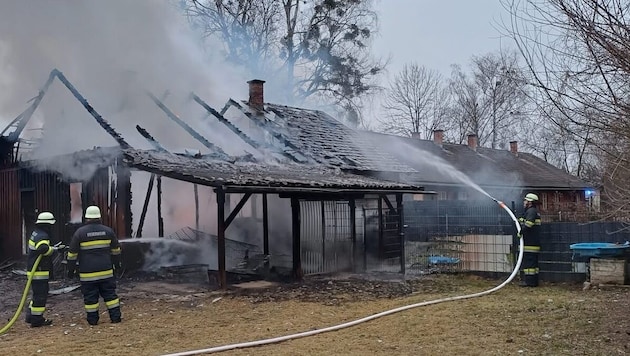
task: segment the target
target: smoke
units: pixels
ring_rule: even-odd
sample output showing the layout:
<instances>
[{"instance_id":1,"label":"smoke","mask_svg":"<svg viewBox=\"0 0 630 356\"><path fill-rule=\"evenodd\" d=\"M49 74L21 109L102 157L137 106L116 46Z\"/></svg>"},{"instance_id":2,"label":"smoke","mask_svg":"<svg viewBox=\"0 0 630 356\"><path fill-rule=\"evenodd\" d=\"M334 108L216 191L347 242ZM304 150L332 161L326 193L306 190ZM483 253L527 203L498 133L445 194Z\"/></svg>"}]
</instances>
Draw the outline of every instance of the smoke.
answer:
<instances>
[{"instance_id":1,"label":"smoke","mask_svg":"<svg viewBox=\"0 0 630 356\"><path fill-rule=\"evenodd\" d=\"M497 161L487 158L487 164L475 165L471 163L462 162L463 165L468 165L470 170L464 173L445 160L438 154L431 152L431 148L438 150L443 150L429 141L426 150L409 143L410 139L401 137L383 134L378 141L378 145L383 151L400 158L403 162L421 173L408 173L403 174L402 180L413 184L432 185L465 185L480 194L480 198L484 196L495 199L508 201L519 195L523 183L521 177L517 172L509 171L503 166L505 162ZM371 152L364 150L364 155L373 156ZM357 147L362 147L361 142L356 142ZM500 194L500 196L493 196L493 194ZM390 177L381 177L385 179Z\"/></svg>"},{"instance_id":2,"label":"smoke","mask_svg":"<svg viewBox=\"0 0 630 356\"><path fill-rule=\"evenodd\" d=\"M246 89L246 79L240 75L241 71L222 62L210 42L202 49L198 35L192 32L180 10L170 1L135 0L81 1L64 0L49 2L27 0L2 3L0 13L0 88L3 94L0 98L0 126L4 126L26 108L28 100L35 96L53 68L58 68L100 114L134 147L149 148L147 141L136 132L135 125L140 124L169 149L195 148L204 151L208 151L169 119L146 95L146 91L152 92L193 127L203 129L199 122L205 117L197 104L190 100L189 95L193 90L212 106L222 105L228 97L241 96ZM46 128L35 157L64 153L97 146L113 146L115 142L57 80L52 85L24 134L37 136L41 127ZM226 140L211 130L205 130L203 134L212 142L216 139Z\"/></svg>"}]
</instances>

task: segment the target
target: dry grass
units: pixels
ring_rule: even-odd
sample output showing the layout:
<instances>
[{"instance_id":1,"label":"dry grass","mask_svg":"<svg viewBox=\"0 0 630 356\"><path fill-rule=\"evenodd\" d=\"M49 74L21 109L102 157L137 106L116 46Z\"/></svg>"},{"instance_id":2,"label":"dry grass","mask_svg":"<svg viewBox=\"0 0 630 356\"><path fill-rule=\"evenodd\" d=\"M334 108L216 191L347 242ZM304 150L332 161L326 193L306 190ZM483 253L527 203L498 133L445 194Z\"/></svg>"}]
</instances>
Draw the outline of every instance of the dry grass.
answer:
<instances>
[{"instance_id":1,"label":"dry grass","mask_svg":"<svg viewBox=\"0 0 630 356\"><path fill-rule=\"evenodd\" d=\"M2 355L159 355L279 336L338 324L396 307L428 300L480 291L494 286L500 282L461 276L432 276L430 279L411 282L413 292L404 297L384 298L365 296L365 300L359 300L346 290L335 290L335 297L316 288L297 295L286 290L251 290L235 293L198 292L187 287L153 283L123 284L120 293L123 300L123 324L111 324L104 314L98 327L90 327L85 323L79 291L50 299L48 316L56 321L52 327L29 329L21 320L6 334L0 337ZM416 308L343 330L266 346L223 352L228 355L458 355L495 355L518 354L543 355L616 355L630 353L630 320L628 316L630 290L624 288L583 291L579 285L547 285L534 289L522 289L512 284L496 293L479 298ZM3 321L9 316L9 307L1 309ZM325 298L314 298L318 293ZM331 285L342 283L332 280Z\"/></svg>"}]
</instances>

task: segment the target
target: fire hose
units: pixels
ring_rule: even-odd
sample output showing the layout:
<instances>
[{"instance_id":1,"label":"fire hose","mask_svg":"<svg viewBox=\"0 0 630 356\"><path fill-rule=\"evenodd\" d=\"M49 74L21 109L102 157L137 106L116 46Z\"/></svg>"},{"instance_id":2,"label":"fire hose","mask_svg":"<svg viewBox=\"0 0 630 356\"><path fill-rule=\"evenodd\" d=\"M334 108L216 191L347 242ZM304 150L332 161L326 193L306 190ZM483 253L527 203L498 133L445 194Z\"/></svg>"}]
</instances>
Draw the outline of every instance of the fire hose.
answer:
<instances>
[{"instance_id":1,"label":"fire hose","mask_svg":"<svg viewBox=\"0 0 630 356\"><path fill-rule=\"evenodd\" d=\"M29 273L27 273L27 282L25 287L17 309L13 316L9 321L0 331L0 335L6 333L13 325L19 317L24 307L25 302L28 295L34 274L38 267L43 255L40 254L36 259ZM62 250L67 247L60 242L53 246L54 251Z\"/></svg>"},{"instance_id":2,"label":"fire hose","mask_svg":"<svg viewBox=\"0 0 630 356\"><path fill-rule=\"evenodd\" d=\"M30 273L27 273L27 282L25 287L18 307L15 313L8 323L0 330L0 335L6 333L13 325L18 318L22 311L27 297L29 292L33 276L41 260L42 256L43 255L39 255L35 261Z\"/></svg>"},{"instance_id":3,"label":"fire hose","mask_svg":"<svg viewBox=\"0 0 630 356\"><path fill-rule=\"evenodd\" d=\"M510 282L518 274L522 260L524 243L521 236L519 239L519 252L516 264L512 272L506 280L500 284L490 289L476 293L465 295L444 298L412 304L385 311L359 319L344 323L328 327L279 337L240 343L182 352L162 355L163 356L185 356L219 352L236 349L252 347L276 343L342 329L350 327L382 317L410 309L429 305L478 297L492 293L502 288ZM502 202L492 198L502 208L507 211L509 215L514 222L520 237L521 228L520 224L511 210Z\"/></svg>"}]
</instances>

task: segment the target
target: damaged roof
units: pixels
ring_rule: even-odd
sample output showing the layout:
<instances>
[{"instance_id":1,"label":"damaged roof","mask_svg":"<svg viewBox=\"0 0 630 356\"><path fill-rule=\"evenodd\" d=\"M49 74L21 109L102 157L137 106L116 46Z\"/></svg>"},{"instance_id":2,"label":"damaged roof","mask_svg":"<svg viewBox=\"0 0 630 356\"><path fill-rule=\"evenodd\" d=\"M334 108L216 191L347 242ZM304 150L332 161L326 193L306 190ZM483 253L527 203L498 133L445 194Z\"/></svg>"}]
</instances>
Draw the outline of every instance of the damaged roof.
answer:
<instances>
[{"instance_id":1,"label":"damaged roof","mask_svg":"<svg viewBox=\"0 0 630 356\"><path fill-rule=\"evenodd\" d=\"M271 166L244 161L229 162L207 156L194 156L157 150L141 150L132 148L122 149L118 147L99 147L93 149L79 151L69 154L27 160L22 162L22 166L33 170L55 172L65 181L82 181L89 180L97 170L108 167L120 160L130 167L175 179L215 187L222 187L228 190L250 191L265 192L279 192L296 190L306 192L358 192L363 193L384 191L391 192L410 192L419 193L424 192L424 188L417 185L400 183L344 172L339 169L330 169L313 166L305 170L303 165L295 164Z\"/></svg>"},{"instance_id":2,"label":"damaged roof","mask_svg":"<svg viewBox=\"0 0 630 356\"><path fill-rule=\"evenodd\" d=\"M137 125L136 129L159 151L133 149L114 128L110 126L65 77L55 68L34 103L19 117L21 122L27 121L46 91L52 79L58 78L101 126L119 145L118 151L98 150L80 151L56 162L52 159L37 160L37 167L67 174L68 179L81 179L98 169L112 164L122 156L127 164L133 167L177 179L218 187L226 186L239 187L251 186L268 189L292 188L331 190L344 189L421 191L424 184L463 184L456 176L463 173L482 186L496 186L565 189L580 189L590 187L577 178L528 153L514 154L505 150L497 150L479 147L475 151L466 145L445 144L437 145L433 141L401 137L352 129L321 111L264 103L261 87L258 92L261 96L255 99L257 109L230 99L227 104L236 107L266 133L259 143L223 116L226 109L217 112L195 95L195 101L255 149L275 151L290 159L259 163L249 155L242 157L228 157L221 148L210 142L178 117L158 99L151 97L168 117L216 154L210 157L191 157L168 152L145 130ZM265 142L267 136L273 137L274 142ZM457 170L448 169L449 164ZM440 165L440 160L449 163Z\"/></svg>"},{"instance_id":3,"label":"damaged roof","mask_svg":"<svg viewBox=\"0 0 630 356\"><path fill-rule=\"evenodd\" d=\"M398 183L344 172L340 170L328 169L316 166L306 168L302 165L295 164L274 166L251 163L233 163L205 158L198 158L170 153L147 150L123 149L124 160L129 166L142 170L159 174L171 178L210 186L244 190L248 187L255 187L258 192L266 191L273 192L295 189L312 192L316 191L327 192L350 191L395 191L422 192L423 188L418 185Z\"/></svg>"},{"instance_id":4,"label":"damaged roof","mask_svg":"<svg viewBox=\"0 0 630 356\"><path fill-rule=\"evenodd\" d=\"M312 157L316 161L322 164L347 170L360 171L389 172L417 172L414 168L402 162L395 156L386 151L376 149L366 136L362 132L346 126L324 112L272 104L266 104L266 110L273 112L275 116L272 121L277 123L268 130L275 130L284 135L303 155Z\"/></svg>"},{"instance_id":5,"label":"damaged roof","mask_svg":"<svg viewBox=\"0 0 630 356\"><path fill-rule=\"evenodd\" d=\"M513 153L507 150L478 147L474 149L464 144L443 143L439 145L431 140L403 137L373 132L369 132L368 135L384 149L397 148L399 159L416 168L419 173L406 175L409 182L416 182L440 184L462 184L459 180L445 168L446 174L435 168L440 166L440 162L444 162L463 173L475 183L483 187L516 187L561 190L587 189L592 186L576 177L529 153L523 152ZM401 149L400 141L409 148Z\"/></svg>"}]
</instances>

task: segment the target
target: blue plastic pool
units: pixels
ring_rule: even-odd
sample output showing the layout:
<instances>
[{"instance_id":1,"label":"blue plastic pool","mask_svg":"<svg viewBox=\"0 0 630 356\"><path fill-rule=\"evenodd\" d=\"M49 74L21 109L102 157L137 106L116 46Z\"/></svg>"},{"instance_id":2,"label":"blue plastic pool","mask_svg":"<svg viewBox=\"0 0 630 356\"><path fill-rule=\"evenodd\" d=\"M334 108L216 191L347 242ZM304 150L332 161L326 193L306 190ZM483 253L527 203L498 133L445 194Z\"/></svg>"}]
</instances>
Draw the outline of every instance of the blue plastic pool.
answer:
<instances>
[{"instance_id":1,"label":"blue plastic pool","mask_svg":"<svg viewBox=\"0 0 630 356\"><path fill-rule=\"evenodd\" d=\"M443 256L430 256L429 259L429 264L456 264L460 262L460 259L456 258L449 257Z\"/></svg>"},{"instance_id":2,"label":"blue plastic pool","mask_svg":"<svg viewBox=\"0 0 630 356\"><path fill-rule=\"evenodd\" d=\"M570 249L573 250L574 256L579 257L609 257L622 256L625 252L627 248L630 248L630 243L628 242L623 244L607 243L579 243L570 245Z\"/></svg>"}]
</instances>

